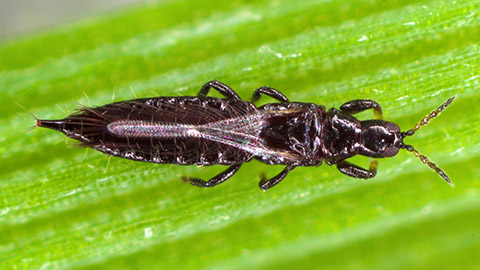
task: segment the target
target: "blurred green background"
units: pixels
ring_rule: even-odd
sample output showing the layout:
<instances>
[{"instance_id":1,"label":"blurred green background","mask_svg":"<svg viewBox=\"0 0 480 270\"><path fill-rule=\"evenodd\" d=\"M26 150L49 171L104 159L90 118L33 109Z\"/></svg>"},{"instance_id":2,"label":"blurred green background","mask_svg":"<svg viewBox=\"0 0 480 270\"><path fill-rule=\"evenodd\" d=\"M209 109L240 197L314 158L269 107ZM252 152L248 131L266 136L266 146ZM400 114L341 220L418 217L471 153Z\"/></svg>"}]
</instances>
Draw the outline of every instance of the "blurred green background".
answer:
<instances>
[{"instance_id":1,"label":"blurred green background","mask_svg":"<svg viewBox=\"0 0 480 270\"><path fill-rule=\"evenodd\" d=\"M480 92L480 5L478 1L362 0L349 1L321 0L201 1L172 0L141 3L32 34L5 38L0 45L0 269L110 268L169 269L304 269L320 268L341 269L477 269L480 250L480 127ZM404 129L411 128L425 115L453 95L458 98L445 112L408 141L447 172L456 185L453 189L411 154L402 151L395 158L380 160L378 176L367 181L346 177L325 164L318 168L297 168L279 185L265 193L256 187L261 174L273 175L283 168L254 161L245 165L232 179L212 189L200 189L179 181L182 175L209 178L222 170L222 166L204 167L149 164L108 157L92 150L79 149L60 133L42 129L23 132L36 122L19 104L41 118L63 118L81 104L93 106L136 97L195 95L202 83L216 78L233 87L246 100L258 86L268 85L279 89L294 101L313 102L335 108L355 98L373 98L383 106L386 119L397 122ZM355 157L355 162L366 167L368 159Z\"/></svg>"}]
</instances>

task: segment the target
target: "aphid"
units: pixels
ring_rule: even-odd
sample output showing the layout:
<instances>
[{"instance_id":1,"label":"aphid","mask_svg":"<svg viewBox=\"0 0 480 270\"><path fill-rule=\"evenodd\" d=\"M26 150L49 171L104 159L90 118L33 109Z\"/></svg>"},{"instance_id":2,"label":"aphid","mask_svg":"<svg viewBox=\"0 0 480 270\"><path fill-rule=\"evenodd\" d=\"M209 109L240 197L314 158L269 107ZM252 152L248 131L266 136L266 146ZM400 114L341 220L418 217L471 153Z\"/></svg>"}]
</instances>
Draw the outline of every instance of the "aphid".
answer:
<instances>
[{"instance_id":1,"label":"aphid","mask_svg":"<svg viewBox=\"0 0 480 270\"><path fill-rule=\"evenodd\" d=\"M367 179L375 176L377 171L377 161L371 161L369 169L364 169L345 160L358 154L373 158L382 158L395 156L401 148L410 151L424 163L434 170L446 181L452 183L446 174L425 156L421 154L410 145L403 144L404 137L412 135L451 104L453 97L423 119L412 129L402 132L397 124L383 120L381 105L372 100L353 100L341 105L340 110L332 108L327 111L324 106L308 103L290 102L286 96L279 91L267 86L256 89L250 102L242 100L232 88L218 81L210 81L203 86L197 96L144 98L113 103L94 108L84 107L77 112L61 120L37 120L37 126L61 131L69 137L79 141L82 146L89 147L110 155L138 161L187 165L229 165L227 169L207 181L196 178L185 178L184 180L198 187L213 187L227 180L237 172L242 164L255 158L266 164L282 164L286 166L279 174L270 179L263 178L259 183L260 188L264 191L278 184L297 166L320 166L323 160L329 165L336 165L339 171L351 177ZM370 109L374 111L375 120L361 121L352 115ZM257 107L253 104L263 94L280 101ZM212 87L226 98L206 97Z\"/></svg>"}]
</instances>

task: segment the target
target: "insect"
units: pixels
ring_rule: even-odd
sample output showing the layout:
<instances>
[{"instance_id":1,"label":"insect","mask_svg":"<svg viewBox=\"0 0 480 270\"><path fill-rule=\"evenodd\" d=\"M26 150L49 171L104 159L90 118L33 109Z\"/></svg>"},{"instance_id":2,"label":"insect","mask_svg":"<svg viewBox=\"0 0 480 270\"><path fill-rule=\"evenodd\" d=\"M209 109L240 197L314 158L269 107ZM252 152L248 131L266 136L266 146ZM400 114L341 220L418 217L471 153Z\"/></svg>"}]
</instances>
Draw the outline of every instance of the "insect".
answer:
<instances>
[{"instance_id":1,"label":"insect","mask_svg":"<svg viewBox=\"0 0 480 270\"><path fill-rule=\"evenodd\" d=\"M37 120L37 126L60 131L69 137L79 141L82 146L89 147L110 155L138 161L187 165L229 165L227 169L207 181L197 178L183 178L190 184L201 187L213 187L232 177L240 168L242 163L255 159L267 164L282 164L286 167L277 175L269 179L264 177L259 183L259 187L265 191L281 182L297 166L320 166L324 159L327 165L335 165L341 173L352 177L366 179L374 177L377 171L377 160L372 160L367 170L346 160L358 154L373 158L394 157L401 148L411 152L450 184L453 184L445 172L411 146L404 143L404 138L412 135L450 105L455 97L450 98L437 109L424 118L412 129L402 132L397 124L383 120L382 109L378 103L372 100L353 100L345 103L338 109L332 108L328 110L323 106L310 103L292 102L278 90L265 86L254 91L251 101L243 101L233 89L220 81L209 81L200 90L197 96L165 97L144 98L118 102L92 108L82 107L75 113L61 120ZM375 119L361 121L353 116L358 113L369 109L373 110ZM258 107L253 104L263 95L267 95L279 101ZM207 97L208 92L212 88L219 92L225 98Z\"/></svg>"}]
</instances>

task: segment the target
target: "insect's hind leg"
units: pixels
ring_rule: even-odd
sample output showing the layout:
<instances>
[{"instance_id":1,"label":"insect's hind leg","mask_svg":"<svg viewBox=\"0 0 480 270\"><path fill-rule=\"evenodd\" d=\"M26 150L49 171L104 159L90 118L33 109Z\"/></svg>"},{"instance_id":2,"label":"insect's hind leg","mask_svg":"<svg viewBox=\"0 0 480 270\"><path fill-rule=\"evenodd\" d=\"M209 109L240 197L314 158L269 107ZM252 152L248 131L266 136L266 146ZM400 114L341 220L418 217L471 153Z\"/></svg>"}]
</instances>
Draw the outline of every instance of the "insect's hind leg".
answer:
<instances>
[{"instance_id":1,"label":"insect's hind leg","mask_svg":"<svg viewBox=\"0 0 480 270\"><path fill-rule=\"evenodd\" d=\"M352 115L369 109L373 109L375 118L378 119L383 119L383 113L380 104L372 100L353 100L343 104L340 108L341 111L348 114Z\"/></svg>"},{"instance_id":2,"label":"insect's hind leg","mask_svg":"<svg viewBox=\"0 0 480 270\"><path fill-rule=\"evenodd\" d=\"M252 95L251 101L254 102L258 101L262 94L264 94L280 101L281 102L289 102L288 98L282 93L279 91L273 88L267 86L263 86L255 90Z\"/></svg>"},{"instance_id":3,"label":"insect's hind leg","mask_svg":"<svg viewBox=\"0 0 480 270\"><path fill-rule=\"evenodd\" d=\"M228 98L237 99L237 100L241 100L241 99L238 95L232 88L225 84L221 82L216 80L212 80L203 85L198 94L198 96L206 96L211 88L215 89L216 90L221 94Z\"/></svg>"},{"instance_id":4,"label":"insect's hind leg","mask_svg":"<svg viewBox=\"0 0 480 270\"><path fill-rule=\"evenodd\" d=\"M343 161L337 164L337 169L342 173L347 175L351 177L358 178L367 179L371 178L375 176L377 172L378 162L375 160L371 161L371 162L368 170L346 161Z\"/></svg>"},{"instance_id":5,"label":"insect's hind leg","mask_svg":"<svg viewBox=\"0 0 480 270\"><path fill-rule=\"evenodd\" d=\"M287 166L277 175L270 179L265 179L267 178L262 179L259 183L259 187L264 191L265 191L276 185L282 181L295 167L293 166Z\"/></svg>"},{"instance_id":6,"label":"insect's hind leg","mask_svg":"<svg viewBox=\"0 0 480 270\"><path fill-rule=\"evenodd\" d=\"M229 167L225 170L207 181L197 178L184 178L183 180L195 186L201 187L204 188L209 187L213 187L227 180L231 177L238 171L241 166L241 164L237 164Z\"/></svg>"}]
</instances>

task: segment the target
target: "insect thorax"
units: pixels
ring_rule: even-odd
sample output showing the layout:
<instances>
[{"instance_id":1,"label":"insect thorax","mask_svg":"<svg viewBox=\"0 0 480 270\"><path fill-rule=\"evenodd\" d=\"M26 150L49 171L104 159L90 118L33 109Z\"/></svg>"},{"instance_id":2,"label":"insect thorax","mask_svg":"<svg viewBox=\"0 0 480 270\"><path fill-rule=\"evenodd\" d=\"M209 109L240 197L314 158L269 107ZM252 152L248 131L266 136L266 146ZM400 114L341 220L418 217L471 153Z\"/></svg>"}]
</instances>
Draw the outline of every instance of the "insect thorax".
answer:
<instances>
[{"instance_id":1,"label":"insect thorax","mask_svg":"<svg viewBox=\"0 0 480 270\"><path fill-rule=\"evenodd\" d=\"M261 130L260 135L266 147L276 152L270 156L263 156L259 157L260 161L270 164L284 164L306 166L316 166L320 165L322 161L321 142L322 125L325 114L325 110L323 106L307 103L289 103L287 104L268 104L260 108L267 113L266 124Z\"/></svg>"},{"instance_id":2,"label":"insect thorax","mask_svg":"<svg viewBox=\"0 0 480 270\"><path fill-rule=\"evenodd\" d=\"M360 139L361 129L360 121L348 114L343 113L335 108L331 108L326 114L321 138L322 143L322 151L326 160L327 164L331 165L357 154L357 145Z\"/></svg>"}]
</instances>

